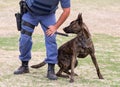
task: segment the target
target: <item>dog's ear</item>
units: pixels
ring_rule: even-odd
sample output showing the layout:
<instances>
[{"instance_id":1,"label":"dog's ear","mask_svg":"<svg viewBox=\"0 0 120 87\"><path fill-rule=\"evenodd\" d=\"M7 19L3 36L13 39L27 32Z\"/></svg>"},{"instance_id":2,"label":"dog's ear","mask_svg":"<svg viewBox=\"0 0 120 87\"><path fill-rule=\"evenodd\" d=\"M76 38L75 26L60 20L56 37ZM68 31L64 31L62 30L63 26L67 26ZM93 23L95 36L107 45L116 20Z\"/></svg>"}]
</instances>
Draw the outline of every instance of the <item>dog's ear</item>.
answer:
<instances>
[{"instance_id":1,"label":"dog's ear","mask_svg":"<svg viewBox=\"0 0 120 87\"><path fill-rule=\"evenodd\" d=\"M83 23L82 14L83 13L79 13L77 20L79 24L82 24Z\"/></svg>"}]
</instances>

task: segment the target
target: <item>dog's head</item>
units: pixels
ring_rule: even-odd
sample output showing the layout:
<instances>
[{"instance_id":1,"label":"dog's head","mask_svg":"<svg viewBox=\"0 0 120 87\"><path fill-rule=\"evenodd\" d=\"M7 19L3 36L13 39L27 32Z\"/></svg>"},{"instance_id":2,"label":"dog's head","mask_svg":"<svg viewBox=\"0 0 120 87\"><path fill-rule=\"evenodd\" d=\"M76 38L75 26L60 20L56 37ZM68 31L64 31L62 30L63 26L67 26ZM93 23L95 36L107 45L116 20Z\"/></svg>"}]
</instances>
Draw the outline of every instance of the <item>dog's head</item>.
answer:
<instances>
[{"instance_id":1,"label":"dog's head","mask_svg":"<svg viewBox=\"0 0 120 87\"><path fill-rule=\"evenodd\" d=\"M82 29L83 24L82 13L80 13L77 18L77 19L71 22L69 26L68 26L63 29L65 33L71 33L78 34Z\"/></svg>"}]
</instances>

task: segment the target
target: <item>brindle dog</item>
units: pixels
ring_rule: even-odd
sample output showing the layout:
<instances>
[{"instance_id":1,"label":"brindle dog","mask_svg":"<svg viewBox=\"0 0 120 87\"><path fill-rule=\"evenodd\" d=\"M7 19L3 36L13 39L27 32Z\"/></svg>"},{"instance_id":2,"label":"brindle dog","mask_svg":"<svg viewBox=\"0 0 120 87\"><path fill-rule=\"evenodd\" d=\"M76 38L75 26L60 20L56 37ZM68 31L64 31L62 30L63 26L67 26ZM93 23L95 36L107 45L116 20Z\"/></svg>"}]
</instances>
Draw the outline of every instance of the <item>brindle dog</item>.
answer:
<instances>
[{"instance_id":1,"label":"brindle dog","mask_svg":"<svg viewBox=\"0 0 120 87\"><path fill-rule=\"evenodd\" d=\"M78 74L76 74L74 73L74 69L77 65L78 64L77 57L80 58L84 58L89 55L90 55L95 66L99 79L103 79L103 77L101 73L100 74L100 70L96 60L95 53L94 45L93 44L90 33L86 25L83 21L82 16L82 14L79 14L77 19L71 22L69 26L64 28L63 30L67 33L72 33L77 34L77 36L71 40L67 42L61 46L60 47L58 50L58 65L60 68L56 75L62 77L67 77L69 75L70 75L70 82L74 82L74 76ZM44 60L42 63L36 65L30 66L33 68L37 68L41 67L45 65L45 64ZM66 76L61 73L63 72L67 74L69 74ZM71 72L68 71L71 70Z\"/></svg>"}]
</instances>

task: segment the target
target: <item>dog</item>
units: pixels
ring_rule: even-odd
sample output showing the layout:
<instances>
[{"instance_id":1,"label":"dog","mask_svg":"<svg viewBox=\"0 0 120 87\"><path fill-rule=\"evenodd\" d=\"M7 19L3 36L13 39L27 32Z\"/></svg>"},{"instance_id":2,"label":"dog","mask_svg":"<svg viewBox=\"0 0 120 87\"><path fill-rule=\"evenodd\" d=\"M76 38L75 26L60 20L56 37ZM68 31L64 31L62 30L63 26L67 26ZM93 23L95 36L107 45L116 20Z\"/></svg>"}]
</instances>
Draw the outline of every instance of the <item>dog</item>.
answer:
<instances>
[{"instance_id":1,"label":"dog","mask_svg":"<svg viewBox=\"0 0 120 87\"><path fill-rule=\"evenodd\" d=\"M74 72L74 68L78 65L78 61L77 58L84 58L89 55L90 55L93 62L95 66L99 79L104 79L101 73L96 59L94 46L92 41L90 32L89 32L88 28L85 23L84 23L82 18L82 14L80 13L77 18L77 19L71 22L69 26L68 26L63 29L65 33L69 33L76 34L77 36L71 40L63 44L63 45L59 47L58 52L58 65L60 68L56 75L60 77L66 77L70 76L70 82L74 82L74 76L78 75L75 73ZM30 66L33 68L39 68L45 65L46 63L44 61L41 63L36 65ZM68 75L63 75L62 72L66 73ZM70 69L71 71L71 72L69 71Z\"/></svg>"}]
</instances>

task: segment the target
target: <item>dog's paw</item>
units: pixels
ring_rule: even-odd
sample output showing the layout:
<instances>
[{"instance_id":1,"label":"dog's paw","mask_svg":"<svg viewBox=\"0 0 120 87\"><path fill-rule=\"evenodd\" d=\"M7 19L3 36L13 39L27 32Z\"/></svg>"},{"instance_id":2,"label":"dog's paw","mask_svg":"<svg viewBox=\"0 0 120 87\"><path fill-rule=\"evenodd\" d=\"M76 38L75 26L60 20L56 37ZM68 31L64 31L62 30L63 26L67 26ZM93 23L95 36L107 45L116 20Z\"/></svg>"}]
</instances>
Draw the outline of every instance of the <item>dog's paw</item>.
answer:
<instances>
[{"instance_id":1,"label":"dog's paw","mask_svg":"<svg viewBox=\"0 0 120 87\"><path fill-rule=\"evenodd\" d=\"M78 76L78 74L74 73L74 76Z\"/></svg>"},{"instance_id":2,"label":"dog's paw","mask_svg":"<svg viewBox=\"0 0 120 87\"><path fill-rule=\"evenodd\" d=\"M100 74L98 75L99 79L104 79L102 75Z\"/></svg>"},{"instance_id":3,"label":"dog's paw","mask_svg":"<svg viewBox=\"0 0 120 87\"><path fill-rule=\"evenodd\" d=\"M74 81L74 79L70 79L70 81L68 82L73 83Z\"/></svg>"},{"instance_id":4,"label":"dog's paw","mask_svg":"<svg viewBox=\"0 0 120 87\"><path fill-rule=\"evenodd\" d=\"M100 79L105 79L102 77L102 76L98 78Z\"/></svg>"}]
</instances>

